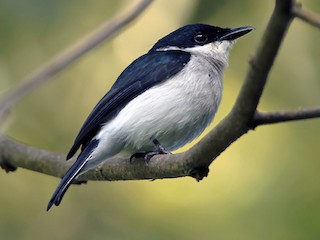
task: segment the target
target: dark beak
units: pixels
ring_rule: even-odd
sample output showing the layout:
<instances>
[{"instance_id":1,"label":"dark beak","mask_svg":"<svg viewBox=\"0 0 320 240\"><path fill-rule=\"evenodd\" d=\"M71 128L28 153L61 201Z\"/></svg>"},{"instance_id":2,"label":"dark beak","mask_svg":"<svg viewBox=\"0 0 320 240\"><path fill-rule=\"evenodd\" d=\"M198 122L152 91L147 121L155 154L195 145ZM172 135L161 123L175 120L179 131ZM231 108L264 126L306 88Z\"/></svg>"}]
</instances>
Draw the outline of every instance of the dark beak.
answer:
<instances>
[{"instance_id":1,"label":"dark beak","mask_svg":"<svg viewBox=\"0 0 320 240\"><path fill-rule=\"evenodd\" d=\"M231 41L236 39L254 30L254 28L249 26L245 26L245 27L234 28L230 29L225 29L227 30L225 34L219 38L220 41L227 40Z\"/></svg>"}]
</instances>

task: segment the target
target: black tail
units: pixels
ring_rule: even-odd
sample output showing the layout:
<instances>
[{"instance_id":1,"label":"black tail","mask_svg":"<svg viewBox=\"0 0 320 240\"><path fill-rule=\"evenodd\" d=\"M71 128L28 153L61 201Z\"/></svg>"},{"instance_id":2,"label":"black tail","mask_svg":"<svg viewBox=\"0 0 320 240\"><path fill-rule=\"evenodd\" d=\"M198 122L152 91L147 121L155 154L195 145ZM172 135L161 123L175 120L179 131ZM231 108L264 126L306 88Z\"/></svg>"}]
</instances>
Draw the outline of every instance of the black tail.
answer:
<instances>
[{"instance_id":1,"label":"black tail","mask_svg":"<svg viewBox=\"0 0 320 240\"><path fill-rule=\"evenodd\" d=\"M79 156L76 161L66 173L59 184L49 202L47 208L48 212L54 203L57 207L59 205L65 193L74 180L79 174L86 164L89 159L90 154L91 154L98 144L98 140L93 140L88 144L84 150Z\"/></svg>"}]
</instances>

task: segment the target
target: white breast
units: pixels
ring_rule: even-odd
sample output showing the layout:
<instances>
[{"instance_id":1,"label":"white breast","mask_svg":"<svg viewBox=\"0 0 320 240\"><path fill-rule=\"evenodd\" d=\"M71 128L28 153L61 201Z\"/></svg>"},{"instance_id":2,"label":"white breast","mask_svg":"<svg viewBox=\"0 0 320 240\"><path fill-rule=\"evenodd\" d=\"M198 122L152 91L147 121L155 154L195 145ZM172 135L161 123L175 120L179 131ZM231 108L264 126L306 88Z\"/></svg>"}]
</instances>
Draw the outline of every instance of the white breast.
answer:
<instances>
[{"instance_id":1,"label":"white breast","mask_svg":"<svg viewBox=\"0 0 320 240\"><path fill-rule=\"evenodd\" d=\"M223 85L222 84L222 71L217 71L213 65L204 58L196 55L192 55L191 59L181 72L172 78L158 85L151 88L134 99L124 107L115 118L104 126L100 132L97 138L113 144L122 145L122 147L131 151L145 150L148 151L155 149L152 140L157 139L168 150L174 150L186 144L201 134L201 133L213 119L221 99ZM114 141L109 141L111 137Z\"/></svg>"}]
</instances>

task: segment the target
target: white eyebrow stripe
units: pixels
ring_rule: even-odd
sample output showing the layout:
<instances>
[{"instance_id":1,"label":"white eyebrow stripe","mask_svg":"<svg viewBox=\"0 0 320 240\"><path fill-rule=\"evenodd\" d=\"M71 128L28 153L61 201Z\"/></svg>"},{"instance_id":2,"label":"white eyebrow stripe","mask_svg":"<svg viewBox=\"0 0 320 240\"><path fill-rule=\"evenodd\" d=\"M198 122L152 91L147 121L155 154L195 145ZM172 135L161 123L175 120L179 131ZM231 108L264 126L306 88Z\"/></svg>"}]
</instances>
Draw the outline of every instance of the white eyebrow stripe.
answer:
<instances>
[{"instance_id":1,"label":"white eyebrow stripe","mask_svg":"<svg viewBox=\"0 0 320 240\"><path fill-rule=\"evenodd\" d=\"M180 48L175 46L168 46L170 47L159 48L155 50L158 51L164 51L177 50L184 51L184 48Z\"/></svg>"}]
</instances>

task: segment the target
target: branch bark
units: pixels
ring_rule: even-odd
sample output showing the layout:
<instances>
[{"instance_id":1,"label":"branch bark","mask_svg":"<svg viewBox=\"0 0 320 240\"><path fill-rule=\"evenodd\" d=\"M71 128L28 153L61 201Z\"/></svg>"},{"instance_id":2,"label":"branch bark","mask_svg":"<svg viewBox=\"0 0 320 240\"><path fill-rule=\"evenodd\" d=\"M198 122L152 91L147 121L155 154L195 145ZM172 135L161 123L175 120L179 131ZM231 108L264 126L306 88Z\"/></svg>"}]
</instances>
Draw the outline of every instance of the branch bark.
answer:
<instances>
[{"instance_id":1,"label":"branch bark","mask_svg":"<svg viewBox=\"0 0 320 240\"><path fill-rule=\"evenodd\" d=\"M294 4L292 7L292 14L293 14L298 18L316 27L320 28L320 16L315 14L315 13L308 11L304 10L301 6L300 4Z\"/></svg>"},{"instance_id":2,"label":"branch bark","mask_svg":"<svg viewBox=\"0 0 320 240\"><path fill-rule=\"evenodd\" d=\"M262 112L256 111L252 122L252 127L254 128L261 125L271 124L285 122L292 121L309 119L318 118L320 117L320 108L299 108L301 109L292 110L288 110L272 112Z\"/></svg>"},{"instance_id":3,"label":"branch bark","mask_svg":"<svg viewBox=\"0 0 320 240\"><path fill-rule=\"evenodd\" d=\"M187 151L181 154L156 156L151 159L148 165L145 165L143 161L136 160L132 165L128 159L120 158L112 158L102 164L99 168L92 170L81 176L79 180L119 180L173 178L187 176L191 176L199 180L208 174L208 168L214 159L236 140L250 130L257 119L256 110L270 70L272 66L286 32L293 18L291 10L294 4L297 4L292 0L277 0L273 13L265 32L254 56L250 61L249 70L244 83L237 100L231 112L208 134L197 144ZM58 154L47 151L36 149L16 142L6 137L0 136L0 162L1 166L14 168L21 167L51 175L61 177L72 163L74 159L66 162L63 154Z\"/></svg>"}]
</instances>

